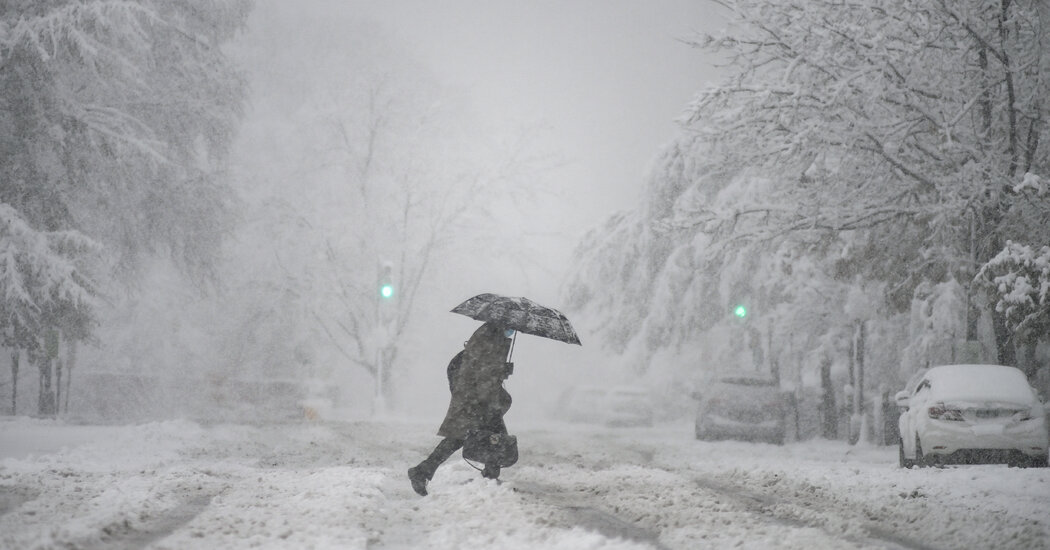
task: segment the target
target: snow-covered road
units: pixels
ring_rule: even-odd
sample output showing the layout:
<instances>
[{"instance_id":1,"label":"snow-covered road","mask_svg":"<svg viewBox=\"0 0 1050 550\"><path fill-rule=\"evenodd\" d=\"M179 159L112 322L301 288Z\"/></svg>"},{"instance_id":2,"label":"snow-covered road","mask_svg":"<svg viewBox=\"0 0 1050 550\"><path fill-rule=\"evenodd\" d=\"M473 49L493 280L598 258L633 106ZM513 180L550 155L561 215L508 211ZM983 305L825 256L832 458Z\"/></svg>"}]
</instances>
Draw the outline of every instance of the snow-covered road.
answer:
<instances>
[{"instance_id":1,"label":"snow-covered road","mask_svg":"<svg viewBox=\"0 0 1050 550\"><path fill-rule=\"evenodd\" d=\"M896 468L896 448L858 447L822 441L777 446L730 442L696 442L688 426L621 430L546 425L517 429L521 450L520 464L505 470L500 483L484 479L457 455L439 470L425 499L412 493L404 473L438 442L431 425L399 421L348 423L204 426L184 420L123 427L83 427L30 419L0 420L0 548L427 548L684 549L707 548L1050 548L1050 470L983 466L902 471Z\"/></svg>"}]
</instances>

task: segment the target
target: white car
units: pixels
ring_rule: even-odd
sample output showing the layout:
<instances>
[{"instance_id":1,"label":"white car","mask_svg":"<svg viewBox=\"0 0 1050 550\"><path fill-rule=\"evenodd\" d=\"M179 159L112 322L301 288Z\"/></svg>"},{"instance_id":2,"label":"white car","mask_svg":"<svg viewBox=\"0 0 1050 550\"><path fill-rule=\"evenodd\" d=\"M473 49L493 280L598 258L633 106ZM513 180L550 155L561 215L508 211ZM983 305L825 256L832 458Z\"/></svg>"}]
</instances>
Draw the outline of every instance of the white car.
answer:
<instances>
[{"instance_id":1,"label":"white car","mask_svg":"<svg viewBox=\"0 0 1050 550\"><path fill-rule=\"evenodd\" d=\"M910 381L906 389L896 394L896 403L904 409L900 417L899 465L904 468L949 463L1006 463L1017 466L1048 466L1048 433L1044 407L1022 371L1013 367L994 365L947 365L932 368L920 373Z\"/></svg>"}]
</instances>

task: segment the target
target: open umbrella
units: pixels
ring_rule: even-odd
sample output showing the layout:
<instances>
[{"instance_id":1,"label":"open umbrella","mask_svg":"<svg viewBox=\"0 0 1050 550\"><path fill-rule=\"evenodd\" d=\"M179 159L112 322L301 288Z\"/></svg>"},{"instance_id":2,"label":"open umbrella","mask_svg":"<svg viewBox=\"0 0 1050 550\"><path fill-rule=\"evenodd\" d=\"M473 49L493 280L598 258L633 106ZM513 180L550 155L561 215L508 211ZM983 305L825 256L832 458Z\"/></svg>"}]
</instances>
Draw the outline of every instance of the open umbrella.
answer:
<instances>
[{"instance_id":1,"label":"open umbrella","mask_svg":"<svg viewBox=\"0 0 1050 550\"><path fill-rule=\"evenodd\" d=\"M574 329L564 314L552 308L546 307L523 297L509 297L486 293L469 299L452 309L451 312L465 315L479 321L490 322L524 333L578 345L582 345Z\"/></svg>"}]
</instances>

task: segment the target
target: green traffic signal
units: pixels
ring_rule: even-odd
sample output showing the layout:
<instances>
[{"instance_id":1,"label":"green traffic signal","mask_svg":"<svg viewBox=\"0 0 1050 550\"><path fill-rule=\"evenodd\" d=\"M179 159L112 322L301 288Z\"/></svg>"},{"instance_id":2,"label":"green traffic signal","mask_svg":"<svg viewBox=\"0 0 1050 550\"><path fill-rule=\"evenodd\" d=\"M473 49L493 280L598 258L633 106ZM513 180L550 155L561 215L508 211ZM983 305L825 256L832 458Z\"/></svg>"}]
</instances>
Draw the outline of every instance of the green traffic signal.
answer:
<instances>
[{"instance_id":1,"label":"green traffic signal","mask_svg":"<svg viewBox=\"0 0 1050 550\"><path fill-rule=\"evenodd\" d=\"M393 285L388 283L381 286L380 289L380 296L388 299L394 296L394 289Z\"/></svg>"},{"instance_id":2,"label":"green traffic signal","mask_svg":"<svg viewBox=\"0 0 1050 550\"><path fill-rule=\"evenodd\" d=\"M746 317L748 313L747 308L743 305L738 305L733 309L733 314L737 317L742 319Z\"/></svg>"}]
</instances>

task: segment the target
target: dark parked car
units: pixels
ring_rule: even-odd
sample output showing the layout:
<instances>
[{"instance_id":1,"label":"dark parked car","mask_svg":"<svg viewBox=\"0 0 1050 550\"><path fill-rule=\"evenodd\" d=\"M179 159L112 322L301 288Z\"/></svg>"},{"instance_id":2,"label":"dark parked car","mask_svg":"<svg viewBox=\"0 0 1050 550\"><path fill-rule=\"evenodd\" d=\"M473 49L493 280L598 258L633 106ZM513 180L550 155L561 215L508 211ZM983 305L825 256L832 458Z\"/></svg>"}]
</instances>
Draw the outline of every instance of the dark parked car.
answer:
<instances>
[{"instance_id":1,"label":"dark parked car","mask_svg":"<svg viewBox=\"0 0 1050 550\"><path fill-rule=\"evenodd\" d=\"M653 426L654 410L651 393L643 388L627 386L610 387L590 386L573 386L564 391L559 398L555 412L558 417L571 422L601 424L612 427L645 426Z\"/></svg>"},{"instance_id":2,"label":"dark parked car","mask_svg":"<svg viewBox=\"0 0 1050 550\"><path fill-rule=\"evenodd\" d=\"M735 376L721 378L707 385L702 391L695 394L699 401L695 424L696 439L711 440L726 439L769 442L780 445L784 443L788 408L787 396L780 388L778 382L764 378Z\"/></svg>"}]
</instances>

